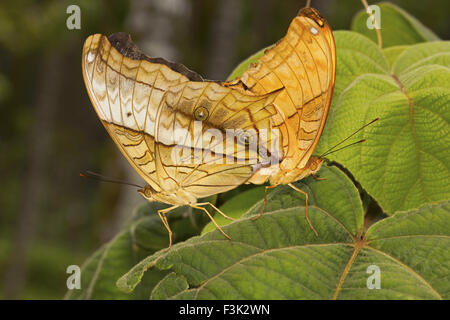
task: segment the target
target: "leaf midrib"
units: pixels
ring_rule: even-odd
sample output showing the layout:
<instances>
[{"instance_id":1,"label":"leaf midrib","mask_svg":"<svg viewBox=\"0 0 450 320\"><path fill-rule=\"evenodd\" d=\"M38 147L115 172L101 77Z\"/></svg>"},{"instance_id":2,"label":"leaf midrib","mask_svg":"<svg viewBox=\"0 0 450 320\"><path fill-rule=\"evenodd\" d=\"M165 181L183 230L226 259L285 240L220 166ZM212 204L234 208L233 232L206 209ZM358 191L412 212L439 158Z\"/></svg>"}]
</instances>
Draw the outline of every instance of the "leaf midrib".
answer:
<instances>
[{"instance_id":1,"label":"leaf midrib","mask_svg":"<svg viewBox=\"0 0 450 320\"><path fill-rule=\"evenodd\" d=\"M380 250L369 245L369 243L362 240L355 243L339 242L335 243L317 244L309 244L289 246L278 248L264 249L260 249L261 251L238 260L206 280L197 288L188 288L176 294L177 295L186 291L196 290L194 297L196 300L202 288L206 290L205 286L212 281L218 278L234 267L241 264L246 261L265 254L272 252L294 249L301 249L309 247L346 246L354 246L354 250L345 267L339 279L338 284L333 294L332 300L337 299L347 276L357 257L361 249L367 249L372 250L390 259L400 266L407 270L424 284L440 299L443 297L434 289L432 285L413 269L401 261L386 252ZM237 242L247 246L255 247L254 246L241 242ZM440 236L426 235L424 237L438 237ZM213 242L221 242L226 240L213 240ZM392 237L390 239L400 238L398 237ZM379 240L383 240L381 239L375 239L372 241ZM447 238L449 236L443 236Z\"/></svg>"},{"instance_id":2,"label":"leaf midrib","mask_svg":"<svg viewBox=\"0 0 450 320\"><path fill-rule=\"evenodd\" d=\"M362 240L358 240L357 242L353 244L354 246L354 250L342 273L332 297L332 300L336 300L341 290L343 284L348 274L348 273L352 266L358 254L361 249L365 244Z\"/></svg>"},{"instance_id":3,"label":"leaf midrib","mask_svg":"<svg viewBox=\"0 0 450 320\"><path fill-rule=\"evenodd\" d=\"M314 247L322 247L343 245L350 246L354 246L353 242L349 243L343 242L335 242L337 243L307 244L290 246L286 246L278 248L260 249L261 251L254 254L249 255L243 258L236 261L213 276L204 281L199 287L195 288L196 293L194 297L196 300L200 291L204 287L210 282L225 273L229 270L236 266L241 264L246 261L254 258L258 256L264 255L268 253L286 250L303 248ZM248 244L240 242L242 244ZM226 240L221 240L224 241Z\"/></svg>"}]
</instances>

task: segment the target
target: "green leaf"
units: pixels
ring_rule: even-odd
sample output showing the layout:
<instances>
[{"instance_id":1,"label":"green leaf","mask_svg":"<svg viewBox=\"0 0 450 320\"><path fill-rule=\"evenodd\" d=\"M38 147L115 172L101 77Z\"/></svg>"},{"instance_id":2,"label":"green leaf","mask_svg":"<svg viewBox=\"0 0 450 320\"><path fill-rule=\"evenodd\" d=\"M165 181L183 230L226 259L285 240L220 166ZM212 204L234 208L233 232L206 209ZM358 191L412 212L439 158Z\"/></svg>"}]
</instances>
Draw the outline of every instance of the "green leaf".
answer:
<instances>
[{"instance_id":1,"label":"green leaf","mask_svg":"<svg viewBox=\"0 0 450 320\"><path fill-rule=\"evenodd\" d=\"M420 288L424 288L432 296L441 297L449 300L450 292L450 287L447 279L450 271L450 256L449 252L450 240L449 234L450 226L450 203L447 201L442 203L433 205L426 205L416 210L398 213L389 219L385 219L372 226L368 232L367 238L370 246L379 253L383 252L394 258L399 263L403 264L407 272L419 280ZM419 288L410 286L404 279L406 275L400 274L396 281L404 283L397 286L404 287L406 291L414 293L418 292Z\"/></svg>"},{"instance_id":2,"label":"green leaf","mask_svg":"<svg viewBox=\"0 0 450 320\"><path fill-rule=\"evenodd\" d=\"M259 58L263 56L265 51L271 47L271 46L265 47L267 48L262 49L251 56L239 64L232 72L227 79L227 80L231 80L243 74L249 67L251 63L256 62Z\"/></svg>"},{"instance_id":3,"label":"green leaf","mask_svg":"<svg viewBox=\"0 0 450 320\"><path fill-rule=\"evenodd\" d=\"M384 212L390 214L401 211L417 208L427 203L434 203L449 199L450 195L449 173L450 154L447 149L450 144L449 126L450 116L450 60L448 56L450 52L450 42L433 42L398 48L389 52L389 62L380 59L384 54L375 44L369 45L367 38L352 32L335 32L337 48L337 70L336 89L326 126L315 153L321 154L347 137L365 124L376 118L381 119L357 134L353 140L366 139L365 143L328 155L329 159L338 162L348 169L365 190L378 202ZM344 46L349 42L356 48L357 54L349 47Z\"/></svg>"},{"instance_id":4,"label":"green leaf","mask_svg":"<svg viewBox=\"0 0 450 320\"><path fill-rule=\"evenodd\" d=\"M248 190L247 190L235 196L224 204L220 209L228 216L235 219L239 218L247 212L255 203L259 202L264 195L265 190L264 186L258 186ZM221 215L216 213L214 217L215 221L221 226L231 223L230 219L227 219ZM217 227L211 222L205 226L202 232L203 233L213 230Z\"/></svg>"},{"instance_id":5,"label":"green leaf","mask_svg":"<svg viewBox=\"0 0 450 320\"><path fill-rule=\"evenodd\" d=\"M450 64L449 56L450 52L450 41L441 42L425 43L416 45L406 51L394 61L393 66L393 73L398 74L405 73L411 70L416 69L421 66L428 65L433 65L435 64L448 67Z\"/></svg>"},{"instance_id":6,"label":"green leaf","mask_svg":"<svg viewBox=\"0 0 450 320\"><path fill-rule=\"evenodd\" d=\"M188 289L188 284L186 280L183 276L178 276L175 272L170 273L155 286L153 290L151 295L151 299L156 300L161 300L168 299Z\"/></svg>"},{"instance_id":7,"label":"green leaf","mask_svg":"<svg viewBox=\"0 0 450 320\"><path fill-rule=\"evenodd\" d=\"M265 213L256 221L251 218L260 211L262 201L251 208L243 219L227 225L222 228L234 240L230 241L216 230L175 245L168 251L160 251L142 261L121 278L118 282L119 287L126 291L133 290L144 274L165 270L171 273L154 288L152 298L191 299L419 299L435 299L448 298L449 283L437 280L449 273L449 254L448 249L450 212L448 204L429 205L415 211L402 213L375 224L368 231L366 240L363 225L363 210L358 191L349 178L337 168L324 166L321 176L328 180L318 181L310 179L296 185L309 193L309 217L320 235L316 238L305 220L304 198L297 192L286 186L280 186L270 194ZM377 265L381 272L381 289L367 289L368 266ZM427 267L422 265L427 250L433 256ZM401 238L419 239L409 243ZM402 241L402 248L395 246L396 241ZM436 264L439 269L436 274L432 266ZM408 222L405 216L416 216Z\"/></svg>"},{"instance_id":8,"label":"green leaf","mask_svg":"<svg viewBox=\"0 0 450 320\"><path fill-rule=\"evenodd\" d=\"M81 275L81 290L72 290L67 292L65 299L148 299L153 287L166 275L166 271L158 271L147 274L142 280L142 284L130 295L119 290L115 284L118 278L145 257L161 249L168 247L168 233L155 211L166 206L158 203L146 203L138 208L126 228L113 239L102 247L87 260L82 268ZM174 233L174 241L183 240L199 232L192 226L190 220L181 218L186 212L186 208L181 208L176 211L172 211L168 218Z\"/></svg>"},{"instance_id":9,"label":"green leaf","mask_svg":"<svg viewBox=\"0 0 450 320\"><path fill-rule=\"evenodd\" d=\"M389 71L393 72L392 71L392 66L393 64L397 59L400 54L410 46L404 45L402 46L395 46L384 49L383 48L383 53L387 62L389 66Z\"/></svg>"},{"instance_id":10,"label":"green leaf","mask_svg":"<svg viewBox=\"0 0 450 320\"><path fill-rule=\"evenodd\" d=\"M388 69L388 64L383 54L373 42L357 33L348 31L338 31L334 32L337 54L337 62L336 77L333 101L335 101L336 97L356 79L361 76L367 74L386 74L386 70Z\"/></svg>"},{"instance_id":11,"label":"green leaf","mask_svg":"<svg viewBox=\"0 0 450 320\"><path fill-rule=\"evenodd\" d=\"M438 36L436 35L415 18L399 7L391 3L386 2L382 2L377 4L380 8L381 32L383 47L387 47L414 44L427 41L435 41L439 40ZM365 10L361 10L354 18L351 29L366 36L375 42L378 43L377 37L375 29L369 29L367 26L367 21L370 17Z\"/></svg>"}]
</instances>

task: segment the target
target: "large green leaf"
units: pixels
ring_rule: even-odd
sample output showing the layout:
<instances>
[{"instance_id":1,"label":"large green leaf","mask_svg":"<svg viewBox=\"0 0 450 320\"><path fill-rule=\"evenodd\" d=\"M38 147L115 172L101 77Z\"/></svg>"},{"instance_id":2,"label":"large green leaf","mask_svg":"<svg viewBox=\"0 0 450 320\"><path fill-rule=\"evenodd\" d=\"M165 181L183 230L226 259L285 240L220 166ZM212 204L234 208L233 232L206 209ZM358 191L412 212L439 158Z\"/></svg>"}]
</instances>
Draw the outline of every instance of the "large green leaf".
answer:
<instances>
[{"instance_id":1,"label":"large green leaf","mask_svg":"<svg viewBox=\"0 0 450 320\"><path fill-rule=\"evenodd\" d=\"M286 186L279 187L271 193L264 215L256 221L251 217L259 212L262 201L251 208L243 219L223 227L224 231L232 237L232 241L227 240L216 230L178 244L168 251L160 251L139 263L118 281L118 287L127 292L132 291L145 274L166 271L170 273L154 287L151 297L158 299L330 299L434 299L449 298L449 283L440 280L449 274L449 224L450 212L448 203L428 205L417 210L398 214L374 225L366 232L363 226L363 210L358 191L350 180L336 167L324 167L321 174L325 181L310 179L296 185L310 194L309 213L312 223L320 235L316 238L305 220L304 198L298 193ZM366 272L371 265L379 267L381 274L381 289L368 289L367 282L370 275Z\"/></svg>"},{"instance_id":2,"label":"large green leaf","mask_svg":"<svg viewBox=\"0 0 450 320\"><path fill-rule=\"evenodd\" d=\"M381 32L383 47L387 47L414 44L427 41L434 41L439 40L438 36L436 35L419 21L401 8L391 3L385 2L376 4L380 7ZM356 31L368 37L378 44L377 36L375 29L369 29L367 26L367 21L369 16L365 10L361 10L355 17L352 24L352 30Z\"/></svg>"},{"instance_id":3,"label":"large green leaf","mask_svg":"<svg viewBox=\"0 0 450 320\"><path fill-rule=\"evenodd\" d=\"M380 118L380 121L358 133L355 139L366 138L367 142L327 156L346 167L367 192L375 199L386 213L391 214L395 212L417 208L426 203L433 203L450 198L450 174L448 166L450 159L448 148L450 144L449 126L450 116L450 42L432 42L397 48L387 51L390 59L385 59L383 52L373 42L354 32L340 31L335 33L338 60L337 69L336 89L326 126L316 151L318 155L338 143L374 118Z\"/></svg>"},{"instance_id":4,"label":"large green leaf","mask_svg":"<svg viewBox=\"0 0 450 320\"><path fill-rule=\"evenodd\" d=\"M161 271L150 273L145 277L142 283L133 294L126 294L119 290L115 284L118 278L145 257L161 249L168 248L168 233L155 211L166 206L158 203L146 203L137 209L127 227L113 239L103 246L86 261L81 272L81 290L72 290L67 292L65 299L148 299L154 285L164 277L167 272ZM199 232L192 225L190 220L182 218L187 214L187 208L181 208L176 211L172 211L168 217L173 231L175 241L183 240Z\"/></svg>"}]
</instances>

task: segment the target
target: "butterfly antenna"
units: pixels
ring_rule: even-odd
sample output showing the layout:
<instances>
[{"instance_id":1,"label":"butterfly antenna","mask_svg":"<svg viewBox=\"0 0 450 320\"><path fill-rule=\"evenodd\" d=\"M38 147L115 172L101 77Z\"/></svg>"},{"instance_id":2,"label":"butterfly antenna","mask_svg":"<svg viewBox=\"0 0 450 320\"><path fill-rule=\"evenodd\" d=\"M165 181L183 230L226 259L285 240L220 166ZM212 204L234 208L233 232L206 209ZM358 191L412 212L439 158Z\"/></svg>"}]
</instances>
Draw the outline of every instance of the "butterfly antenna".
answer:
<instances>
[{"instance_id":1,"label":"butterfly antenna","mask_svg":"<svg viewBox=\"0 0 450 320\"><path fill-rule=\"evenodd\" d=\"M334 153L346 148L352 146L356 144L365 142L366 140L367 139L364 139L357 141L350 144L344 146L340 148L333 150L330 151L322 155L321 157L324 157L332 153Z\"/></svg>"},{"instance_id":2,"label":"butterfly antenna","mask_svg":"<svg viewBox=\"0 0 450 320\"><path fill-rule=\"evenodd\" d=\"M333 151L334 149L349 139L362 130L368 126L379 120L379 118L377 118L364 125L347 137L322 154L319 158L321 158L333 152L335 152L352 145L363 142L366 140L364 139L359 141Z\"/></svg>"},{"instance_id":3,"label":"butterfly antenna","mask_svg":"<svg viewBox=\"0 0 450 320\"><path fill-rule=\"evenodd\" d=\"M89 171L79 172L80 177L87 178L95 180L102 182L106 182L115 183L132 186L140 188L144 188L142 186L132 183L121 180L108 178L102 175Z\"/></svg>"}]
</instances>

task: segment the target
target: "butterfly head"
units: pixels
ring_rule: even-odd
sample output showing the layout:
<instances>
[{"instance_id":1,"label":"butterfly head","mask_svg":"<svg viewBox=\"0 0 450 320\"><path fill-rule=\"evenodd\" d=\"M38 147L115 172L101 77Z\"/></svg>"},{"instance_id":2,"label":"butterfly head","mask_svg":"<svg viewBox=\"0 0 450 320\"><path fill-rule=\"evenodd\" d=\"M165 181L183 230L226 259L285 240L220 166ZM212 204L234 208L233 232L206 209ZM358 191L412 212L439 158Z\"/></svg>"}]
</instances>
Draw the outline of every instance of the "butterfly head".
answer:
<instances>
[{"instance_id":1,"label":"butterfly head","mask_svg":"<svg viewBox=\"0 0 450 320\"><path fill-rule=\"evenodd\" d=\"M307 177L310 175L313 175L317 173L320 169L324 160L323 158L317 157L310 157L310 158L307 163L303 168L297 168L295 174L297 175L294 179L294 181L297 181Z\"/></svg>"},{"instance_id":2,"label":"butterfly head","mask_svg":"<svg viewBox=\"0 0 450 320\"><path fill-rule=\"evenodd\" d=\"M306 165L302 167L297 167L293 169L287 170L280 170L270 176L269 180L272 185L286 184L301 180L307 177L307 176L315 174L319 171L324 160L323 158L315 157L311 157L308 161Z\"/></svg>"},{"instance_id":3,"label":"butterfly head","mask_svg":"<svg viewBox=\"0 0 450 320\"><path fill-rule=\"evenodd\" d=\"M153 195L156 191L149 185L147 185L142 188L138 190L138 193L144 197L147 201L152 201L154 200Z\"/></svg>"},{"instance_id":4,"label":"butterfly head","mask_svg":"<svg viewBox=\"0 0 450 320\"><path fill-rule=\"evenodd\" d=\"M197 199L196 199L195 195L187 191L182 188L177 188L166 190L157 191L149 185L148 185L138 190L138 193L142 195L147 201L151 202L155 201L178 206L184 205L188 205L197 203Z\"/></svg>"},{"instance_id":5,"label":"butterfly head","mask_svg":"<svg viewBox=\"0 0 450 320\"><path fill-rule=\"evenodd\" d=\"M317 157L311 157L308 162L305 168L311 172L308 174L314 174L318 172L319 171L324 160L323 158Z\"/></svg>"}]
</instances>

